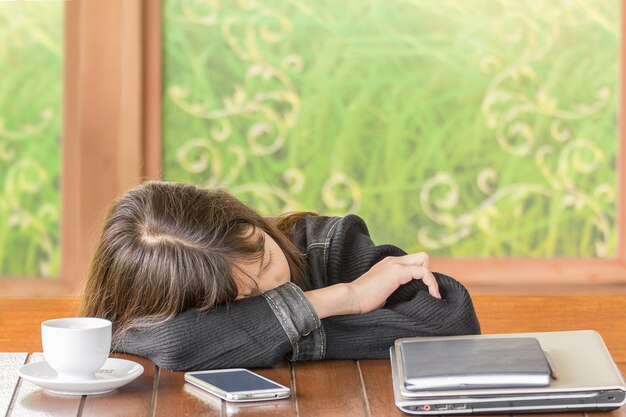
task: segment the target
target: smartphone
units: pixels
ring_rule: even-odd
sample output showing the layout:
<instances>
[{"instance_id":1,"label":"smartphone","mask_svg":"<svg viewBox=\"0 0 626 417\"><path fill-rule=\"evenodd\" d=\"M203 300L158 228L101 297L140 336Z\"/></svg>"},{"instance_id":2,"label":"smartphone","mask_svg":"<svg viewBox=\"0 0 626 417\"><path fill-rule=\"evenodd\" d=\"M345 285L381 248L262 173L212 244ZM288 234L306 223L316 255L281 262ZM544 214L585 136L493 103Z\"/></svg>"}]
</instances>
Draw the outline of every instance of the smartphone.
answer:
<instances>
[{"instance_id":1,"label":"smartphone","mask_svg":"<svg viewBox=\"0 0 626 417\"><path fill-rule=\"evenodd\" d=\"M190 372L185 373L185 381L190 383L214 395L227 401L240 402L253 401L274 400L286 398L290 397L290 389L269 379L243 368L227 369Z\"/></svg>"}]
</instances>

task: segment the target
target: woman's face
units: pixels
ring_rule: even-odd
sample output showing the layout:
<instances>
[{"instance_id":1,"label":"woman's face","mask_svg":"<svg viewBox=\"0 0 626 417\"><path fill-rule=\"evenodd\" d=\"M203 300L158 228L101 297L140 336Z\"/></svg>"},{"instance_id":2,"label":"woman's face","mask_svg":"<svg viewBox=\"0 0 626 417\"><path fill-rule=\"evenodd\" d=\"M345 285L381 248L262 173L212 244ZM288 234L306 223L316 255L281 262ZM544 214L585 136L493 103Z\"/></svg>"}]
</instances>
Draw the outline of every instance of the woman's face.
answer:
<instances>
[{"instance_id":1,"label":"woman's face","mask_svg":"<svg viewBox=\"0 0 626 417\"><path fill-rule=\"evenodd\" d=\"M290 270L288 262L284 253L280 247L273 238L261 229L257 229L252 238L258 239L261 233L264 238L264 252L263 256L260 260L251 262L239 262L233 270L233 274L237 287L238 294L237 299L258 295L263 292L276 288L290 281Z\"/></svg>"}]
</instances>

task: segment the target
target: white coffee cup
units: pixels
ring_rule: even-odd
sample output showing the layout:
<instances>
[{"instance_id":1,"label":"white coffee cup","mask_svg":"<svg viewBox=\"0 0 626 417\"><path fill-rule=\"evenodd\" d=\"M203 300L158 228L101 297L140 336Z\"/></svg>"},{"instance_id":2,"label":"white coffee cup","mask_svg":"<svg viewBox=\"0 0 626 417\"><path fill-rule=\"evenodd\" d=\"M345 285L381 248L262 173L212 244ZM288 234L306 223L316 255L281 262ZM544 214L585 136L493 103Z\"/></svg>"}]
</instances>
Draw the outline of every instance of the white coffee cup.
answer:
<instances>
[{"instance_id":1,"label":"white coffee cup","mask_svg":"<svg viewBox=\"0 0 626 417\"><path fill-rule=\"evenodd\" d=\"M73 318L62 318L45 321L41 325L43 352L47 362L58 374L60 378L74 380L94 380L96 373L106 361L110 353L112 332L112 323L106 319L87 317L75 317Z\"/></svg>"}]
</instances>

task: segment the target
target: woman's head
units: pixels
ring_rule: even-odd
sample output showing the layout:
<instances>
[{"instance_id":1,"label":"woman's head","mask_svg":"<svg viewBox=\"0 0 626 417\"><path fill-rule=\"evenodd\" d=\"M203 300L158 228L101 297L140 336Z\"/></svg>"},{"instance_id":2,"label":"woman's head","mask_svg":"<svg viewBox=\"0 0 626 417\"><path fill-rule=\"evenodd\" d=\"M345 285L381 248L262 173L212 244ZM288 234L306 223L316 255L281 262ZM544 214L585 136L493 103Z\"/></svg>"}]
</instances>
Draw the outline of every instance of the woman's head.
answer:
<instances>
[{"instance_id":1,"label":"woman's head","mask_svg":"<svg viewBox=\"0 0 626 417\"><path fill-rule=\"evenodd\" d=\"M260 275L267 269L270 276L260 289L271 280L290 280L300 284L302 264L293 245L268 221L226 192L214 189L206 189L183 183L148 182L132 189L115 201L106 220L92 263L82 300L82 314L108 318L114 323L116 334L136 325L148 325L167 319L188 309L206 310L248 294L254 287ZM282 263L287 262L288 268L276 269ZM271 265L272 254L276 263ZM285 279L284 273L291 275Z\"/></svg>"}]
</instances>

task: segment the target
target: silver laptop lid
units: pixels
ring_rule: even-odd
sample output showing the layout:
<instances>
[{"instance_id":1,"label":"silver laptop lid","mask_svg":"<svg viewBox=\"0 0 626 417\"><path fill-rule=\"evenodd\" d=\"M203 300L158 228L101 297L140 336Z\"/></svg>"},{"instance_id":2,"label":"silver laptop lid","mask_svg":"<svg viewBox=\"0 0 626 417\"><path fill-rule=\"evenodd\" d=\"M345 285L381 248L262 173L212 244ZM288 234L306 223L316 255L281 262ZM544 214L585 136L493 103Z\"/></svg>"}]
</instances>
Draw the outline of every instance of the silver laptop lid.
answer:
<instances>
[{"instance_id":1,"label":"silver laptop lid","mask_svg":"<svg viewBox=\"0 0 626 417\"><path fill-rule=\"evenodd\" d=\"M493 395L536 394L578 393L583 396L585 392L596 392L602 390L616 390L626 391L626 385L623 377L609 353L601 337L597 332L590 330L575 331L482 335L412 338L400 339L396 340L394 354L396 363L392 365L397 375L397 387L401 396L408 399L431 399L441 397L471 396L476 397ZM400 360L399 344L404 340L414 340L418 341L482 338L501 338L504 337L535 337L539 342L543 350L547 352L558 375L558 379L553 379L548 387L530 388L514 388L457 390L425 391L419 392L407 390L403 383L402 366L397 366Z\"/></svg>"}]
</instances>

